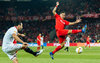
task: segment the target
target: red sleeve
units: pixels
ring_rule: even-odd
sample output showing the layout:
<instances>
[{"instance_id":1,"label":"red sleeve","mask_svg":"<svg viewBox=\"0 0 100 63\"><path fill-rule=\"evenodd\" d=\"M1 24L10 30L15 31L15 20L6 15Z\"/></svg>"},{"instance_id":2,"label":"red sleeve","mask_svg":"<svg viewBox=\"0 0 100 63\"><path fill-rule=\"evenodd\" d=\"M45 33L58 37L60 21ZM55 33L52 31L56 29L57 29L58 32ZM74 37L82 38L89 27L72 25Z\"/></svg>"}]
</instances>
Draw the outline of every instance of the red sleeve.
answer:
<instances>
[{"instance_id":1,"label":"red sleeve","mask_svg":"<svg viewBox=\"0 0 100 63\"><path fill-rule=\"evenodd\" d=\"M60 17L56 12L55 17L56 18Z\"/></svg>"},{"instance_id":2,"label":"red sleeve","mask_svg":"<svg viewBox=\"0 0 100 63\"><path fill-rule=\"evenodd\" d=\"M40 40L41 40L41 36L38 36L37 39Z\"/></svg>"},{"instance_id":3,"label":"red sleeve","mask_svg":"<svg viewBox=\"0 0 100 63\"><path fill-rule=\"evenodd\" d=\"M65 20L63 21L65 21L65 25L69 25L70 22Z\"/></svg>"},{"instance_id":4,"label":"red sleeve","mask_svg":"<svg viewBox=\"0 0 100 63\"><path fill-rule=\"evenodd\" d=\"M41 36L39 36L39 40L41 40Z\"/></svg>"}]
</instances>

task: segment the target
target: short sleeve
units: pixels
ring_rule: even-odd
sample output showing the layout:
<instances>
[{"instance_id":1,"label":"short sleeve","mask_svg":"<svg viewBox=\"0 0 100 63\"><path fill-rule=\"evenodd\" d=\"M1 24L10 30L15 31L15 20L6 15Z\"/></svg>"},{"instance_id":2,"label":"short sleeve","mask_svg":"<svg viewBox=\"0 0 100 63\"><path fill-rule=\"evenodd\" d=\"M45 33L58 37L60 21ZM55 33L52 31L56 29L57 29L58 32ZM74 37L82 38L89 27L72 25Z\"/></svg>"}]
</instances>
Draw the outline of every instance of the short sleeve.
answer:
<instances>
[{"instance_id":1,"label":"short sleeve","mask_svg":"<svg viewBox=\"0 0 100 63\"><path fill-rule=\"evenodd\" d=\"M55 17L56 18L60 17L56 12Z\"/></svg>"},{"instance_id":2,"label":"short sleeve","mask_svg":"<svg viewBox=\"0 0 100 63\"><path fill-rule=\"evenodd\" d=\"M65 25L69 25L70 22L65 20L63 21L65 21Z\"/></svg>"},{"instance_id":3,"label":"short sleeve","mask_svg":"<svg viewBox=\"0 0 100 63\"><path fill-rule=\"evenodd\" d=\"M15 33L17 36L17 30L15 28L11 28L11 32L10 33L11 35Z\"/></svg>"}]
</instances>

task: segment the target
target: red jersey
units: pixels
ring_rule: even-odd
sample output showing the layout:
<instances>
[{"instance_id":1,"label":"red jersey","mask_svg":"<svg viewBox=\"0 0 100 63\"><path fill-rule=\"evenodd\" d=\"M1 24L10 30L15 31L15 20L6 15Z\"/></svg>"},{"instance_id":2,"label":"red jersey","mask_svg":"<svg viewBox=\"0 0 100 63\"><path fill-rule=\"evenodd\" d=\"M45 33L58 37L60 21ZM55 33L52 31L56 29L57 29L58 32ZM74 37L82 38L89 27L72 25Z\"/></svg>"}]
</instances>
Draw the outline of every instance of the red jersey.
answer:
<instances>
[{"instance_id":1,"label":"red jersey","mask_svg":"<svg viewBox=\"0 0 100 63\"><path fill-rule=\"evenodd\" d=\"M55 16L56 22L55 29L58 30L64 29L65 25L69 25L69 22L65 20L63 20L56 12Z\"/></svg>"},{"instance_id":2,"label":"red jersey","mask_svg":"<svg viewBox=\"0 0 100 63\"><path fill-rule=\"evenodd\" d=\"M37 41L41 41L41 36L37 36Z\"/></svg>"},{"instance_id":3,"label":"red jersey","mask_svg":"<svg viewBox=\"0 0 100 63\"><path fill-rule=\"evenodd\" d=\"M90 42L89 37L87 37L87 42Z\"/></svg>"}]
</instances>

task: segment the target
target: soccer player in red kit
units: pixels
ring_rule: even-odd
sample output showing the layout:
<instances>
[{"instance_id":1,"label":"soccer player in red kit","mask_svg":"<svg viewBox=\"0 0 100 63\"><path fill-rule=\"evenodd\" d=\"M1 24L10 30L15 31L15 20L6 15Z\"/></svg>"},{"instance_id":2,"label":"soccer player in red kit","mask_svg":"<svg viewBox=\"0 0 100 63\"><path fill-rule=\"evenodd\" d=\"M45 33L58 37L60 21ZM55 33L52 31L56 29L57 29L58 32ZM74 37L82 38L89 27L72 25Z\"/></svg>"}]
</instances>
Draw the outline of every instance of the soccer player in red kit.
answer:
<instances>
[{"instance_id":1,"label":"soccer player in red kit","mask_svg":"<svg viewBox=\"0 0 100 63\"><path fill-rule=\"evenodd\" d=\"M81 20L79 17L75 22L70 22L66 20L64 20L65 16L65 12L61 12L59 16L56 12L56 10L59 4L59 2L56 2L56 5L54 9L53 8L53 13L55 17L56 21L55 30L56 28L56 34L59 40L60 45L59 46L58 45L56 49L55 47L55 50L49 53L52 59L54 59L53 55L56 53L54 52L56 52L63 48L65 43L66 42L64 42L67 34L71 33L76 34L74 33L85 32L86 31L87 25L85 25L82 29L76 30L71 30L65 29L63 28L67 25L73 25L78 23L82 21Z\"/></svg>"},{"instance_id":2,"label":"soccer player in red kit","mask_svg":"<svg viewBox=\"0 0 100 63\"><path fill-rule=\"evenodd\" d=\"M37 51L41 50L40 49L41 43L41 32L37 37L37 45L38 43Z\"/></svg>"},{"instance_id":3,"label":"soccer player in red kit","mask_svg":"<svg viewBox=\"0 0 100 63\"><path fill-rule=\"evenodd\" d=\"M89 44L89 49L90 47L90 36L88 36L86 40L86 44L85 49Z\"/></svg>"}]
</instances>

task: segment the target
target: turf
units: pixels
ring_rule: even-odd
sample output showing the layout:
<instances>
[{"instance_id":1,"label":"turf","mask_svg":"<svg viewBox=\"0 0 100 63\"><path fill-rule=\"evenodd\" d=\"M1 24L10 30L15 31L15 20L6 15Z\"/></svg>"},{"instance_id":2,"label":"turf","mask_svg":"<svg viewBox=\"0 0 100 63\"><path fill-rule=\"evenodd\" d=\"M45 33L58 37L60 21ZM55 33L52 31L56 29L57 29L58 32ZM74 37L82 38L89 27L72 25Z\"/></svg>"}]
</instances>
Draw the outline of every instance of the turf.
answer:
<instances>
[{"instance_id":1,"label":"turf","mask_svg":"<svg viewBox=\"0 0 100 63\"><path fill-rule=\"evenodd\" d=\"M54 60L51 59L49 55L49 52L55 49L55 47L45 47L44 51L40 56L36 57L34 57L34 56L27 53L22 50L17 53L17 55L19 63L100 63L100 47L94 47L83 49L83 52L81 54L77 54L75 51L76 47L70 47L70 52L67 52L63 49L58 52L54 55ZM12 62L8 57L1 49L1 46L0 49L0 63L12 63ZM35 51L36 49L36 47L29 47Z\"/></svg>"}]
</instances>

